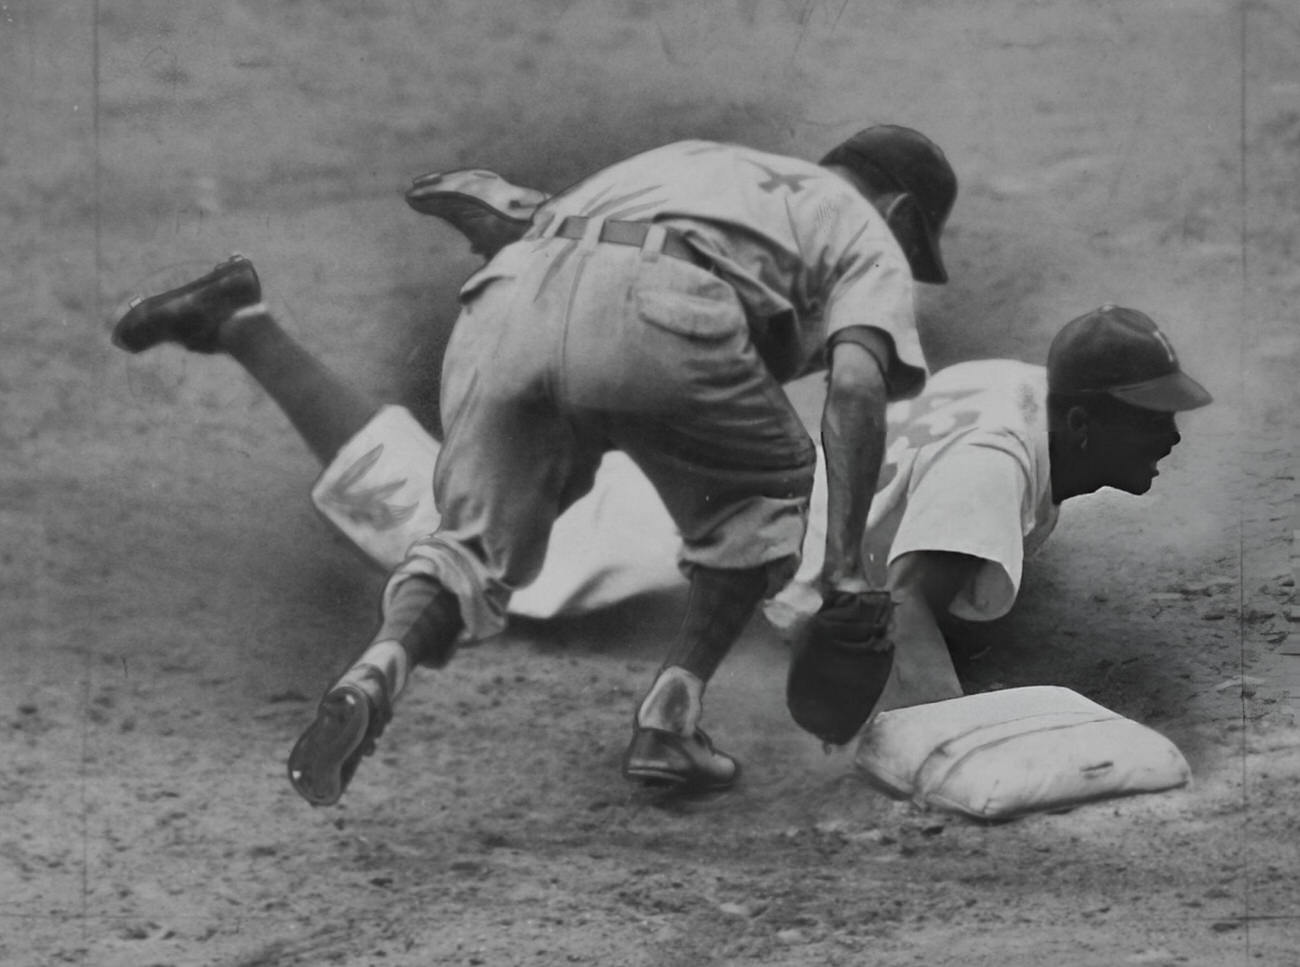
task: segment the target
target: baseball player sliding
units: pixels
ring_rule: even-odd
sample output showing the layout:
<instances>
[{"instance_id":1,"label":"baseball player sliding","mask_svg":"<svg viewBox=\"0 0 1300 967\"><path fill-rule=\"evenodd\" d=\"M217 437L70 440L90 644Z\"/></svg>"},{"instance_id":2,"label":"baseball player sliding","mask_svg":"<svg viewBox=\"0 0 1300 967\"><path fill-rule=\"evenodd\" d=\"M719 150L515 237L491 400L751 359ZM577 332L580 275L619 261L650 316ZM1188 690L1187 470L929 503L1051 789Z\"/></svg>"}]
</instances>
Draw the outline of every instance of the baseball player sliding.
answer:
<instances>
[{"instance_id":1,"label":"baseball player sliding","mask_svg":"<svg viewBox=\"0 0 1300 967\"><path fill-rule=\"evenodd\" d=\"M455 639L475 635L469 623L447 642L463 595L481 637L509 610L543 617L682 581L673 557L680 533L690 592L682 636L638 711L625 769L631 779L676 782L687 788L722 788L734 781L738 767L697 728L704 685L754 606L769 590L778 590L804 546L802 563L793 582L766 603L768 617L785 627L814 610L826 592L887 584L897 604L892 637L900 645L881 707L912 704L961 694L936 619L949 612L969 619L1004 614L1014 599L1025 551L1042 542L1062 500L1103 486L1145 492L1157 462L1178 440L1172 413L1208 402L1208 394L1181 372L1167 341L1144 315L1108 306L1067 326L1054 345L1047 371L1007 360L963 364L938 374L922 397L896 407L888 457L846 462L833 416L824 417L825 466L811 493L813 527L789 526L790 504L801 518L812 476L798 449L779 434L767 460L737 440L704 459L697 443L718 427L681 417L624 365L623 384L639 405L629 410L600 374L626 361L592 332L577 331L603 366L552 366L540 375L576 377L568 390L603 407L574 406L563 421L576 442L598 450L590 464L580 445L558 467L527 477L529 487L551 486L553 516L549 548L534 549L523 570L491 572L519 552L489 542L502 539L488 495L445 483L457 424L474 394L502 394L507 388L453 367L453 359L482 359L473 350L487 332L495 346L511 330L508 317L469 335L468 357L456 353L482 293L509 279L548 308L547 286L566 277L568 298L582 298L581 274L562 261L608 268L626 283L629 265L604 266L599 241L559 247L570 209L589 212L621 181L602 175L544 206L523 244L544 267L531 273L514 245L466 285L466 312L448 355L450 437L443 449L398 407L378 408L282 332L263 305L253 268L243 259L221 265L211 276L138 304L115 327L115 342L136 352L167 340L200 352L226 352L245 365L285 410L326 468L312 494L321 510L380 564L398 565L386 593L385 628L326 696L290 758L291 781L311 803L335 802L372 746L414 661L444 661ZM804 359L788 352L811 332L814 347L822 332L795 322L835 303L803 298L750 340L767 373L797 371ZM691 278L688 299L672 301L674 329L641 310L664 295L658 288L638 301L635 318L687 344L728 341L733 333L702 309L717 307ZM896 199L890 235L907 240L908 265L938 280L941 266L933 240L952 196L929 218L922 206ZM915 391L923 364L908 372L898 349L915 337L876 325L843 339L894 379L893 397ZM735 396L745 397L746 379L714 386L723 362L746 354L713 354L702 381L688 386L730 416ZM713 278L728 278L758 263L741 260L724 269L690 219L656 210L652 191L637 196L674 224L697 255L709 250ZM533 205L487 180L482 196L498 210ZM444 541L467 541L486 578L441 548ZM782 406L762 407L766 433L778 426L792 438ZM569 333L574 310L550 312L544 328ZM522 402L510 391L510 408L546 407L554 402L539 391ZM645 348L623 328L614 342L633 353ZM508 574L537 575L512 598ZM413 603L399 591L410 582L426 584ZM479 525L468 541L447 519ZM835 472L870 485L866 500ZM828 411L841 352L832 349ZM674 369L688 368L696 353L673 356ZM631 439L627 452L598 454L611 444ZM740 549L726 524L741 517Z\"/></svg>"},{"instance_id":2,"label":"baseball player sliding","mask_svg":"<svg viewBox=\"0 0 1300 967\"><path fill-rule=\"evenodd\" d=\"M633 781L699 790L726 789L739 775L737 760L715 748L700 726L705 686L760 602L789 582L799 564L816 461L815 447L779 383L823 356L830 372L821 429L829 482L821 586L850 594L869 590L857 548L883 459L886 402L917 394L927 375L915 326L912 281L945 282L938 240L956 195L956 179L940 148L912 129L883 125L858 133L817 163L706 140L674 143L619 162L542 203L523 238L504 247L461 288L461 312L445 357L441 394L446 432L432 478L438 526L409 547L385 587L379 631L323 698L289 758L293 787L313 805L334 804L386 725L413 665L444 666L459 643L499 633L513 593L538 578L557 518L590 490L604 454L621 450L649 480L680 536L679 561L690 587L680 632L636 712L622 772ZM235 355L260 379L296 361L271 328L252 263L236 257L200 280L136 303L115 326L116 342L137 351L165 339ZM319 410L289 415L314 427L358 401L319 392ZM286 381L318 374L309 367Z\"/></svg>"}]
</instances>

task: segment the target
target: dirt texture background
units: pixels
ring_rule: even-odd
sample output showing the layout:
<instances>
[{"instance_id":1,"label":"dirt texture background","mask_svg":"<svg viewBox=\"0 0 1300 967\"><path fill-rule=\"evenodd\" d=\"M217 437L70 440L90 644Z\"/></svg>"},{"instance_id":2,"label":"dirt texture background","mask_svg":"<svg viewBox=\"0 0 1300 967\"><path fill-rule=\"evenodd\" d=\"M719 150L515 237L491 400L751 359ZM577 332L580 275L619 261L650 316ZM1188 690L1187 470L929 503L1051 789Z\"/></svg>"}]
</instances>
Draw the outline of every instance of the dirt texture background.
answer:
<instances>
[{"instance_id":1,"label":"dirt texture background","mask_svg":"<svg viewBox=\"0 0 1300 967\"><path fill-rule=\"evenodd\" d=\"M784 0L429 0L8 2L0 4L0 187L3 317L0 513L4 674L0 676L0 963L140 967L483 964L1204 965L1300 965L1299 613L1294 598L1299 266L1300 16L1290 0ZM632 709L673 629L673 600L640 601L599 616L526 628L463 654L445 675L422 675L341 807L312 811L288 787L283 760L321 690L372 629L381 579L313 513L306 494L317 468L280 413L232 363L165 350L130 358L108 345L106 321L123 298L202 271L235 249L252 257L289 329L369 389L435 420L436 361L458 283L476 263L454 231L405 207L400 193L422 171L478 164L550 190L640 148L687 135L731 139L811 158L875 121L911 123L945 146L963 186L946 241L952 284L921 292L923 339L934 365L987 355L1040 361L1061 323L1107 300L1144 308L1161 321L1217 404L1183 419L1184 440L1144 499L1104 493L1068 503L1011 616L985 629L992 649L968 668L972 686L1062 683L1170 735L1193 764L1191 787L991 827L922 811L870 791L845 753L828 755L789 721L782 703L784 646L757 622L710 691L711 730L749 766L743 789L703 808L666 807L635 796L617 774Z\"/></svg>"}]
</instances>

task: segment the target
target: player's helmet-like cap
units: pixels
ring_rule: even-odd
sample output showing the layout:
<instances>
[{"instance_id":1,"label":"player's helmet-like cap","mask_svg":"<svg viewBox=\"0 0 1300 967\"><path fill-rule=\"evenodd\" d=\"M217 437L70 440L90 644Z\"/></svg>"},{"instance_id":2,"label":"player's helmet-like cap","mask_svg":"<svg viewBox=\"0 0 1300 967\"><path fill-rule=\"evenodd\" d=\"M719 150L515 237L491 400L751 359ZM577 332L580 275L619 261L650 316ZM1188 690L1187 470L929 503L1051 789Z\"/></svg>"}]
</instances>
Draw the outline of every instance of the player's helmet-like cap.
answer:
<instances>
[{"instance_id":1,"label":"player's helmet-like cap","mask_svg":"<svg viewBox=\"0 0 1300 967\"><path fill-rule=\"evenodd\" d=\"M883 182L914 197L919 210L920 232L924 241L909 258L913 275L920 282L939 284L947 282L948 275L942 261L939 240L957 195L957 179L942 150L926 136L910 128L897 125L876 125L860 131L834 148L821 160L820 164L842 166L863 176L874 184Z\"/></svg>"},{"instance_id":2,"label":"player's helmet-like cap","mask_svg":"<svg viewBox=\"0 0 1300 967\"><path fill-rule=\"evenodd\" d=\"M1107 395L1143 409L1172 412L1194 409L1210 403L1213 398L1201 385L1183 372L1170 341L1148 316L1137 310L1106 304L1067 323L1054 339L1048 353L1047 370L1049 391L1058 394L1081 395L1092 394Z\"/></svg>"}]
</instances>

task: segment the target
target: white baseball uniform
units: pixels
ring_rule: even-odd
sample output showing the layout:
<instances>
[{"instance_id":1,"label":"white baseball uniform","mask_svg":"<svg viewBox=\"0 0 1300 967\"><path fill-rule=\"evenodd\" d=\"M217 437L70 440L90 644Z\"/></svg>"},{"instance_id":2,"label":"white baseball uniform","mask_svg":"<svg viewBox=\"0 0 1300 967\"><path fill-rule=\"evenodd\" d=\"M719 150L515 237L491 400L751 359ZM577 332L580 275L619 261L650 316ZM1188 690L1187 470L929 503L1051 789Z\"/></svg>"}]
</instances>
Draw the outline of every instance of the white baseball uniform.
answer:
<instances>
[{"instance_id":1,"label":"white baseball uniform","mask_svg":"<svg viewBox=\"0 0 1300 967\"><path fill-rule=\"evenodd\" d=\"M1058 509L1051 500L1046 413L1046 377L1044 368L1007 359L960 363L934 374L921 397L891 405L888 449L864 537L864 554L878 583L890 561L909 551L948 551L972 555L986 562L952 604L953 615L971 620L990 620L1008 612L1018 592L1024 558L1038 548L1055 525ZM627 457L617 452L606 454L591 490L558 518L539 577L511 597L510 612L540 619L594 610L640 594L685 586L676 561L680 544L674 525L653 487ZM436 528L439 518L429 485L439 445L402 407L386 407L342 449L313 486L312 500L325 517L382 568L390 569L403 559L409 545ZM768 619L779 628L816 609L820 601L814 586L824 551L826 520L826 474L819 463L800 569L793 582L764 606Z\"/></svg>"}]
</instances>

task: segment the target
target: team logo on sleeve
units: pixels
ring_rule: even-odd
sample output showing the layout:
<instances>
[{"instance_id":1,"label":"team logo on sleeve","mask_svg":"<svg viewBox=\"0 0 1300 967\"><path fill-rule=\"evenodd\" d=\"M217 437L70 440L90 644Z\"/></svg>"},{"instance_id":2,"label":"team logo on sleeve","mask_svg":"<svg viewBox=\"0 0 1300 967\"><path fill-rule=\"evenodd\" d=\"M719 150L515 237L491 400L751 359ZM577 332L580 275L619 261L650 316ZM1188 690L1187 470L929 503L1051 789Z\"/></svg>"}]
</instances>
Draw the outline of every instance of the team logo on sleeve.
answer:
<instances>
[{"instance_id":1,"label":"team logo on sleeve","mask_svg":"<svg viewBox=\"0 0 1300 967\"><path fill-rule=\"evenodd\" d=\"M768 176L768 180L759 183L757 187L768 193L773 193L782 188L787 189L792 193L797 193L802 190L804 181L814 180L817 176L809 174L783 174L768 166L749 159L743 159L758 168Z\"/></svg>"},{"instance_id":2,"label":"team logo on sleeve","mask_svg":"<svg viewBox=\"0 0 1300 967\"><path fill-rule=\"evenodd\" d=\"M388 500L406 485L407 480L403 478L369 487L358 486L382 456L384 446L380 443L353 463L321 496L321 501L355 523L368 526L378 531L390 530L409 520L418 509L418 504L394 504Z\"/></svg>"}]
</instances>

